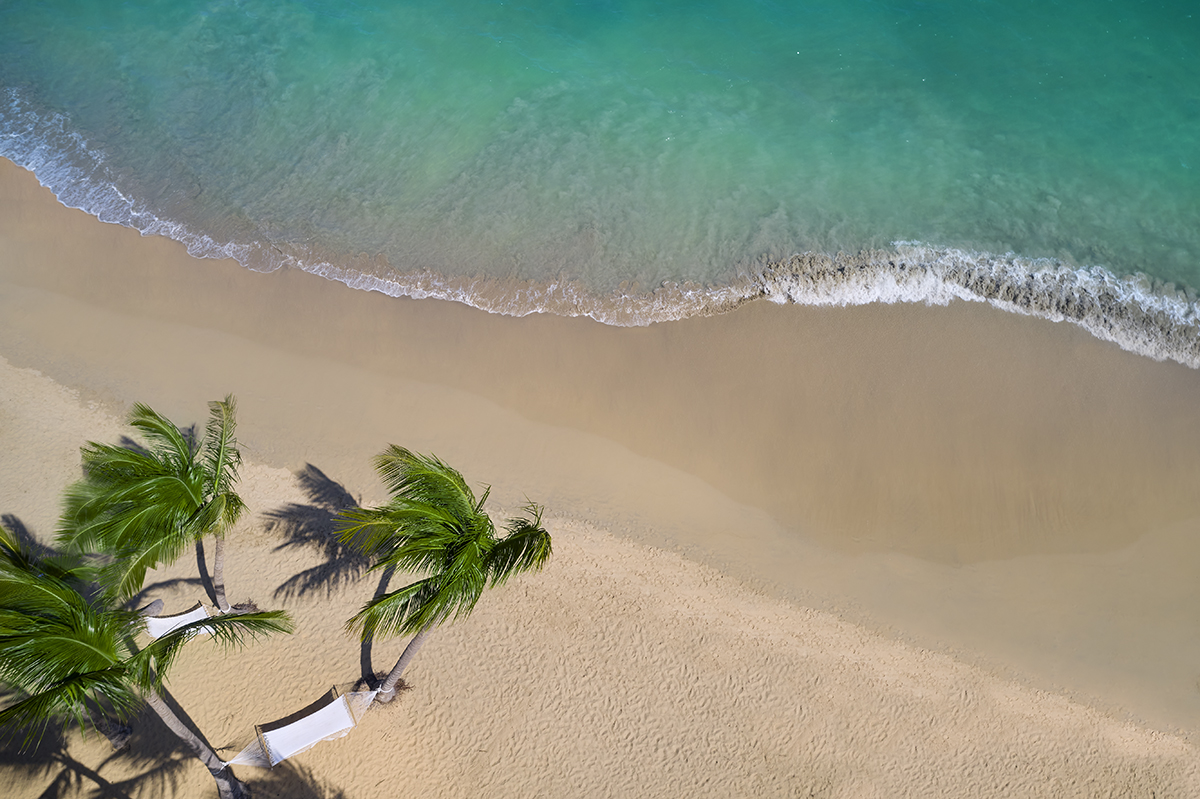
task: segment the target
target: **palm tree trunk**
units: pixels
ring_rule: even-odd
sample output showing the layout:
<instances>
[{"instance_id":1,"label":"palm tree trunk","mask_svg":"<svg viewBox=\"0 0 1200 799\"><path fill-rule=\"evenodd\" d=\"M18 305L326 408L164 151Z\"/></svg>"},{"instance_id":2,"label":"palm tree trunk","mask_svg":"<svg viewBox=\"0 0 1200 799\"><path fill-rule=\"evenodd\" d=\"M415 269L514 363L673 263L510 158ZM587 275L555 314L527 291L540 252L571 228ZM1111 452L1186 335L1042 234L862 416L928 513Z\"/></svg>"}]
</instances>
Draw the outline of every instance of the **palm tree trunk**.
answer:
<instances>
[{"instance_id":1,"label":"palm tree trunk","mask_svg":"<svg viewBox=\"0 0 1200 799\"><path fill-rule=\"evenodd\" d=\"M418 632L410 641L397 662L379 689L375 700L384 703L391 702L395 697L397 685L403 672L414 658L434 626L430 624Z\"/></svg>"},{"instance_id":2,"label":"palm tree trunk","mask_svg":"<svg viewBox=\"0 0 1200 799\"><path fill-rule=\"evenodd\" d=\"M373 635L368 635L362 641L360 647L360 667L362 678L366 684L372 684L374 680L374 670L372 661ZM384 570L373 598L378 598L385 593L389 583L396 570L395 565L389 565Z\"/></svg>"},{"instance_id":3,"label":"palm tree trunk","mask_svg":"<svg viewBox=\"0 0 1200 799\"><path fill-rule=\"evenodd\" d=\"M196 755L211 773L215 780L218 788L220 799L249 799L249 789L235 777L231 769L225 766L211 749L180 720L156 691L148 691L145 698L150 707L155 711L171 731L175 733Z\"/></svg>"},{"instance_id":4,"label":"palm tree trunk","mask_svg":"<svg viewBox=\"0 0 1200 799\"><path fill-rule=\"evenodd\" d=\"M224 581L223 563L224 559L224 536L216 536L213 569L213 584L217 606L222 613L228 613L231 609L226 597Z\"/></svg>"}]
</instances>

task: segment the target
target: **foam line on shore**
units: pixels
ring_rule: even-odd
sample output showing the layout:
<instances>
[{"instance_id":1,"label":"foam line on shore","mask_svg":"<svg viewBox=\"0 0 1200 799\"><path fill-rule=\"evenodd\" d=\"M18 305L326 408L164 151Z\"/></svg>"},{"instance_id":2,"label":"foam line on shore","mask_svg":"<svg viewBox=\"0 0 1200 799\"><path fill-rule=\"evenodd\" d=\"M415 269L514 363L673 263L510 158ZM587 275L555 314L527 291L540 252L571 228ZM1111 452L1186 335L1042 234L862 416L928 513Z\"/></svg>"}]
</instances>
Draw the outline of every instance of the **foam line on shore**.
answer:
<instances>
[{"instance_id":1,"label":"foam line on shore","mask_svg":"<svg viewBox=\"0 0 1200 799\"><path fill-rule=\"evenodd\" d=\"M1001 310L1077 324L1102 340L1111 341L1126 350L1160 360L1171 360L1200 369L1200 317L1194 295L1140 274L1121 279L1099 267L1075 268L1050 259L1027 259L1008 254L1001 256L901 241L893 252L864 252L855 256L806 254L770 264L762 274L762 293L773 301L812 305L860 305L876 302L919 302L942 306L954 299L986 302Z\"/></svg>"},{"instance_id":2,"label":"foam line on shore","mask_svg":"<svg viewBox=\"0 0 1200 799\"><path fill-rule=\"evenodd\" d=\"M398 270L379 254L325 254L312 247L272 241L266 233L253 228L242 241L220 241L181 222L161 218L146 203L121 191L101 152L70 127L66 116L36 111L17 91L9 89L0 118L0 154L29 170L67 206L150 235L162 235L180 241L195 258L232 258L253 271L269 272L289 265L354 288L414 299L434 298L458 302L487 312L519 317L535 313L589 317L604 324L631 327L727 312L749 301L761 299L812 306L843 306L901 302L944 305L955 299L986 302L1001 310L1076 324L1097 337L1144 356L1200 368L1200 312L1192 289L1179 290L1140 273L1122 278L1100 266L1079 267L1051 259L1033 259L902 241L885 250L865 250L852 255L809 252L774 260L763 257L727 285L668 283L649 291L594 292L579 280L564 276L550 280L513 280L494 277L449 277L427 269Z\"/></svg>"}]
</instances>

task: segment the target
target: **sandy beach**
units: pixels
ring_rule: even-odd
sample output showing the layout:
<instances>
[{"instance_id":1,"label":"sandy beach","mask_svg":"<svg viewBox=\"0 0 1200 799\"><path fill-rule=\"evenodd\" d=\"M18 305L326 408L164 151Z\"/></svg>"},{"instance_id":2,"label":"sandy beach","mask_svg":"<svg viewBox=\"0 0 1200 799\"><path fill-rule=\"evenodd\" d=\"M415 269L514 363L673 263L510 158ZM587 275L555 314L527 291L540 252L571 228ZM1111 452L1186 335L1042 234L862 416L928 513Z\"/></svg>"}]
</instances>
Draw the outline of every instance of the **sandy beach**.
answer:
<instances>
[{"instance_id":1,"label":"sandy beach","mask_svg":"<svg viewBox=\"0 0 1200 799\"><path fill-rule=\"evenodd\" d=\"M341 627L378 584L358 563L325 557L332 496L369 505L385 498L369 460L389 442L438 455L491 491L496 516L530 498L546 505L556 553L547 569L488 593L470 619L439 629L406 675L412 689L389 707L372 709L350 737L324 744L271 771L237 770L261 797L505 796L1055 797L1200 795L1200 421L1200 372L1126 353L1074 327L1000 312L981 304L808 308L752 303L725 315L641 328L611 328L582 318L493 316L452 303L385 298L295 271L254 274L229 261L191 259L179 243L104 223L58 204L29 172L0 163L0 514L41 541L51 541L61 488L77 477L80 444L118 440L130 404L144 401L182 424L203 421L206 401L235 393L245 459L242 488L251 512L231 537L226 579L232 599L291 611L298 631L230 655L195 644L171 679L170 693L225 758L250 741L254 729L360 677L360 647ZM214 794L211 777L146 713L127 753L71 732L26 757L6 745L0 779L15 797L100 795L194 797ZM150 593L178 611L203 596L192 557L150 577ZM389 668L404 642L377 642L373 667Z\"/></svg>"}]
</instances>

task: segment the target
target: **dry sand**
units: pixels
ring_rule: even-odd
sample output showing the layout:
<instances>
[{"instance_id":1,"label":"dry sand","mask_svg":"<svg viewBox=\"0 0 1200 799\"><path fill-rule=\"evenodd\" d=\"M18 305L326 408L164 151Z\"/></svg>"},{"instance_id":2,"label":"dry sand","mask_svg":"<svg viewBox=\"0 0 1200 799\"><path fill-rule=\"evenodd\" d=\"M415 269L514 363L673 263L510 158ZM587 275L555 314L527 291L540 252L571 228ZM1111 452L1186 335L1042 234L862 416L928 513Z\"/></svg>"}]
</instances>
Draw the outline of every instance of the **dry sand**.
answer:
<instances>
[{"instance_id":1,"label":"dry sand","mask_svg":"<svg viewBox=\"0 0 1200 799\"><path fill-rule=\"evenodd\" d=\"M438 631L408 673L413 689L390 707L372 710L357 731L269 772L239 771L264 796L970 796L1200 796L1200 588L1200 415L1194 411L1200 373L1126 354L1075 329L973 306L806 309L753 305L726 316L626 331L560 317L499 318L447 303L397 300L347 289L298 272L254 275L231 263L190 259L178 244L110 226L60 206L26 172L0 162L0 374L0 512L44 541L51 537L59 490L77 474L78 448L86 439L117 440L128 404L143 400L181 422L202 420L205 400L236 393L247 459L243 489L253 513L232 538L227 582L233 597L293 611L299 632L227 657L200 642L172 678L171 692L226 757L248 742L253 724L281 716L360 675L359 648L340 628L377 582L344 559L323 570L331 497L382 500L368 460L389 441L438 454L493 490L499 509L519 507L525 494L548 505L556 555L547 570L491 592L470 619ZM147 716L129 753L113 756L101 740L53 739L24 765L6 748L3 776L17 796L86 795L100 778L126 796L210 796L212 780ZM151 593L178 610L202 594L191 558L155 576ZM387 668L403 642L377 643L374 667Z\"/></svg>"}]
</instances>

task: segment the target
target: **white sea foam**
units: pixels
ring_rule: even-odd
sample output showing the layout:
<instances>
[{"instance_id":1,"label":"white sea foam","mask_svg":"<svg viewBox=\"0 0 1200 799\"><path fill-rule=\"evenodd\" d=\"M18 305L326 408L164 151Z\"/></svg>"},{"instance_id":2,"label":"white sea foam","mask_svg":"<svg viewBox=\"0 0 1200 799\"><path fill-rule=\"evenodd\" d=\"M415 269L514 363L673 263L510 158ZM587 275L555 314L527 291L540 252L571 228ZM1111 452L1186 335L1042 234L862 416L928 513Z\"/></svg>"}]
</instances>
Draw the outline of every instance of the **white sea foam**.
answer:
<instances>
[{"instance_id":1,"label":"white sea foam","mask_svg":"<svg viewBox=\"0 0 1200 799\"><path fill-rule=\"evenodd\" d=\"M1077 324L1094 335L1135 353L1200 369L1200 312L1194 295L1140 275L1121 278L1100 267L1076 268L1055 261L937 247L915 242L897 242L892 248L849 255L799 254L780 260L761 259L752 271L728 285L666 284L650 292L596 293L574 279L520 282L489 277L451 278L428 270L398 271L379 256L330 256L261 235L246 241L221 241L179 222L160 218L140 200L122 193L102 154L70 128L65 117L33 110L15 90L7 90L0 119L0 154L28 169L67 206L83 210L104 221L137 229L144 235L162 235L181 241L193 257L233 259L253 270L268 272L288 265L353 287L399 297L456 301L488 312L517 316L538 313L588 317L613 326L638 326L724 312L748 301L764 299L779 303L834 306L905 302L944 305L955 299L985 302L1003 310Z\"/></svg>"},{"instance_id":2,"label":"white sea foam","mask_svg":"<svg viewBox=\"0 0 1200 799\"><path fill-rule=\"evenodd\" d=\"M920 302L942 306L954 299L986 302L1002 310L1077 324L1103 340L1111 341L1127 350L1159 360L1171 360L1200 369L1200 312L1194 294L1140 275L1120 278L1100 267L1074 268L1052 260L973 252L898 241L893 251L860 253L854 256L797 255L786 261L771 264L763 271L761 286L764 296L775 301L809 305L858 305L873 302Z\"/></svg>"},{"instance_id":3,"label":"white sea foam","mask_svg":"<svg viewBox=\"0 0 1200 799\"><path fill-rule=\"evenodd\" d=\"M0 120L0 155L33 172L41 184L52 190L63 205L85 211L103 221L136 229L144 235L161 235L180 241L194 257L231 258L259 271L269 271L290 263L291 259L276 252L273 248L256 243L220 242L179 222L160 218L143 202L122 192L107 164L102 150L91 147L84 137L70 128L68 119L64 115L36 110L14 88L5 92Z\"/></svg>"}]
</instances>

